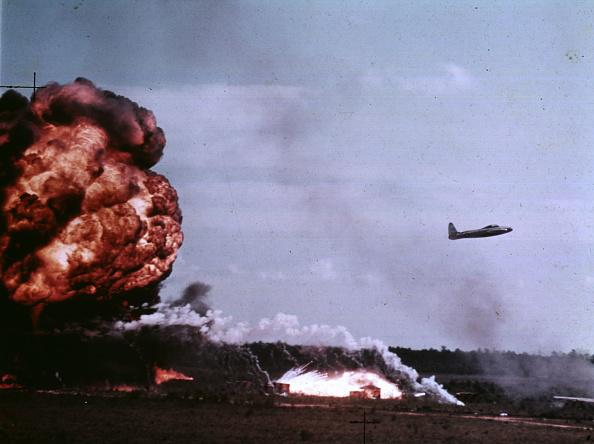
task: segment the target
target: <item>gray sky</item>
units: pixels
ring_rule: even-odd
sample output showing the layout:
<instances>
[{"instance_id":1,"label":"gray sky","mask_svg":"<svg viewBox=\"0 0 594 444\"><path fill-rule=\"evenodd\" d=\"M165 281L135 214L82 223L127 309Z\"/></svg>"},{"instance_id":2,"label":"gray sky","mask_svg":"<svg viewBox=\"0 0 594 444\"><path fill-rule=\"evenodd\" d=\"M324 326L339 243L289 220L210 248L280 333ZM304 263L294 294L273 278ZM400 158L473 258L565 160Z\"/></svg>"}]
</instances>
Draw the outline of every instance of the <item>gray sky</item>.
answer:
<instances>
[{"instance_id":1,"label":"gray sky","mask_svg":"<svg viewBox=\"0 0 594 444\"><path fill-rule=\"evenodd\" d=\"M594 159L592 121L594 110L594 6L591 2L415 1L92 1L3 0L1 76L4 83L27 82L36 69L39 81L68 82L81 75L153 109L168 138L165 156L156 169L167 176L178 190L184 215L185 242L163 297L176 297L187 284L198 279L212 285L212 303L235 319L253 322L280 312L298 315L302 323L344 324L355 336L375 336L395 346L469 348L480 347L534 351L581 349L594 353L594 259ZM446 224L452 220L461 231L494 223L514 227L512 234L488 239L448 241Z\"/></svg>"}]
</instances>

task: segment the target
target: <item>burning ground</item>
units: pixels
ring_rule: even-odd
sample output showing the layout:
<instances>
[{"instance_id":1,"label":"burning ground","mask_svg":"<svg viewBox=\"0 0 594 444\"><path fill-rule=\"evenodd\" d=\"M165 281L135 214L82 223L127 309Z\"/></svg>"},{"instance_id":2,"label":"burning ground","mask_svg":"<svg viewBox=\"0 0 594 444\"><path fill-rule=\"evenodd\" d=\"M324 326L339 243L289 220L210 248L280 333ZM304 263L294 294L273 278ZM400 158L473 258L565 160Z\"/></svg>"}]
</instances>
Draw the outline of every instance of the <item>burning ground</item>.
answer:
<instances>
[{"instance_id":1,"label":"burning ground","mask_svg":"<svg viewBox=\"0 0 594 444\"><path fill-rule=\"evenodd\" d=\"M155 313L142 315L138 320L127 322L117 322L116 327L128 332L142 331L149 327L157 329L169 328L184 328L199 334L213 344L235 345L247 349L270 380L281 382L289 377L287 372L294 370L292 378L310 377L310 382L317 386L311 394L317 392L331 394L323 387L334 384L350 371L363 372L351 378L359 383L352 385L353 390L365 385L377 383L384 376L393 393L402 390L409 394L426 393L438 402L457 404L458 400L447 392L432 378L420 378L414 369L403 364L398 356L389 351L388 347L380 341L369 338L355 339L344 327L324 325L301 325L296 316L279 313L273 319L263 318L255 327L244 323L234 324L231 317L224 317L220 311L209 309L203 317L192 309L190 304L175 306L163 303L158 305ZM367 369L372 373L366 376L361 376Z\"/></svg>"},{"instance_id":2,"label":"burning ground","mask_svg":"<svg viewBox=\"0 0 594 444\"><path fill-rule=\"evenodd\" d=\"M347 396L365 386L374 385L381 389L381 397L397 398L427 392L434 401L456 404L456 400L431 378L420 379L413 369L400 363L397 357L377 344L364 348L323 345L300 345L299 335L294 338L295 343L254 341L250 339L263 334L256 331L246 334L242 340L224 341L211 337L207 328L216 329L213 312L209 311L210 317L204 317L202 327L187 325L140 325L136 323L118 324L116 329L103 330L73 329L57 332L13 335L1 338L0 372L14 375L14 381L30 388L45 389L108 390L123 385L142 390L163 384L165 390L171 389L170 380L180 381L178 388L207 398L233 400L249 395L270 396L275 392L274 381L291 384L291 393L297 394L327 396ZM267 321L278 331L282 318ZM302 332L321 327L301 326Z\"/></svg>"}]
</instances>

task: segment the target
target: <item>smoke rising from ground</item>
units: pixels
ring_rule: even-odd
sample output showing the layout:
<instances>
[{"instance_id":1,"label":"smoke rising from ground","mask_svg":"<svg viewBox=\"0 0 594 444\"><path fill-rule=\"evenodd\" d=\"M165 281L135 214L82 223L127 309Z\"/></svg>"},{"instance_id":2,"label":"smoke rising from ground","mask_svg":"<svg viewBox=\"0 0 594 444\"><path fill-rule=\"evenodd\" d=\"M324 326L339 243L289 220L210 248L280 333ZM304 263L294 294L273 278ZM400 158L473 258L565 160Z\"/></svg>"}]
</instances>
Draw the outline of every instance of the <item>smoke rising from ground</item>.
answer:
<instances>
[{"instance_id":1,"label":"smoke rising from ground","mask_svg":"<svg viewBox=\"0 0 594 444\"><path fill-rule=\"evenodd\" d=\"M121 96L99 89L88 80L79 78L71 84L63 85L52 83L37 91L31 102L14 91L9 91L0 98L0 277L3 289L11 301L39 309L48 304L68 300L112 300L132 291L153 286L169 274L182 240L181 216L176 193L166 178L149 170L161 157L166 142L152 112Z\"/></svg>"},{"instance_id":2,"label":"smoke rising from ground","mask_svg":"<svg viewBox=\"0 0 594 444\"><path fill-rule=\"evenodd\" d=\"M464 276L450 298L445 298L440 304L440 308L451 322L443 325L444 332L461 342L470 337L478 345L488 346L499 343L498 333L508 315L508 311L497 285L486 274L478 274L474 276Z\"/></svg>"},{"instance_id":3,"label":"smoke rising from ground","mask_svg":"<svg viewBox=\"0 0 594 444\"><path fill-rule=\"evenodd\" d=\"M255 327L245 323L233 323L232 317L225 317L220 310L208 310L204 316L193 310L190 304L182 305L160 303L155 313L142 315L139 320L128 322L119 321L115 327L125 330L133 330L148 326L192 326L215 343L244 344L258 341L272 343L280 342L292 345L324 347L340 347L350 351L370 349L380 354L389 370L402 376L410 387L415 391L428 393L440 402L459 404L458 400L447 392L433 377L419 379L419 375L414 369L403 364L398 356L391 352L383 342L372 338L355 339L345 327L324 325L301 325L297 316L279 313L272 318L262 318Z\"/></svg>"},{"instance_id":4,"label":"smoke rising from ground","mask_svg":"<svg viewBox=\"0 0 594 444\"><path fill-rule=\"evenodd\" d=\"M202 282L197 281L187 286L183 292L181 298L170 303L170 306L176 307L189 305L195 312L204 317L207 313L210 307L207 301L208 295L212 287Z\"/></svg>"},{"instance_id":5,"label":"smoke rising from ground","mask_svg":"<svg viewBox=\"0 0 594 444\"><path fill-rule=\"evenodd\" d=\"M553 354L549 356L518 354L511 352L483 351L477 353L478 363L484 374L495 378L502 387L513 397L542 396L544 392L559 395L575 396L577 394L589 396L594 396L594 389L591 384L594 379L594 367L591 355L577 353L573 350L567 354Z\"/></svg>"}]
</instances>

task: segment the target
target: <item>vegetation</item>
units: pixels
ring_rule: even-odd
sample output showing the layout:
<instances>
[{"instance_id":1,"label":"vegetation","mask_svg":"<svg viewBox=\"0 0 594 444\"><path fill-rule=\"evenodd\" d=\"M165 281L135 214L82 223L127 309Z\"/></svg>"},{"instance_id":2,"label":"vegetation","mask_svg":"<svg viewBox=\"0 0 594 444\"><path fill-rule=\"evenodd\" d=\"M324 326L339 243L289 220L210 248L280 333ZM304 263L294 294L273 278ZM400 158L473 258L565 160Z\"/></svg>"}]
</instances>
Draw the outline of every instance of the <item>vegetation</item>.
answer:
<instances>
[{"instance_id":1,"label":"vegetation","mask_svg":"<svg viewBox=\"0 0 594 444\"><path fill-rule=\"evenodd\" d=\"M571 379L594 379L594 356L578 352L574 350L568 353L553 353L547 356L538 354L518 353L511 351L501 351L485 349L479 349L475 351L450 350L444 347L439 350L433 349L416 350L402 347L390 347L390 351L397 354L405 364L411 366L421 373L470 375L511 376L523 377L556 378L561 377Z\"/></svg>"},{"instance_id":2,"label":"vegetation","mask_svg":"<svg viewBox=\"0 0 594 444\"><path fill-rule=\"evenodd\" d=\"M574 442L586 442L592 439L591 423L563 419L546 421L538 418L543 410L533 409L534 418L510 418L513 422L495 421L503 409L513 415L512 406L490 405L459 407L426 403L422 400L384 401L362 401L346 399L336 403L326 399L308 400L306 404L285 407L275 406L232 404L173 397L157 398L149 394L139 397L117 396L104 397L98 394L64 395L23 391L2 391L0 395L0 443L23 444L103 444L107 443L144 444L161 443L190 444L242 444L273 443L284 444L315 443L324 444L361 442L363 438L363 408L366 408L366 443L387 444L422 442L468 444L495 443L520 444L536 442L543 444Z\"/></svg>"}]
</instances>

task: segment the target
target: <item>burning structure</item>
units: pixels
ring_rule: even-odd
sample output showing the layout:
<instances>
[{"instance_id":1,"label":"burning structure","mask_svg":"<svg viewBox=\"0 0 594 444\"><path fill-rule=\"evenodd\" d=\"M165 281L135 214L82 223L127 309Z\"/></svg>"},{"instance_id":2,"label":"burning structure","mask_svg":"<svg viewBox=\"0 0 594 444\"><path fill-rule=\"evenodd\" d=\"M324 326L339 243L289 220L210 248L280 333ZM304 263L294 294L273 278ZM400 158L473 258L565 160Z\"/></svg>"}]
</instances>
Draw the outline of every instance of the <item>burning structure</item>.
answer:
<instances>
[{"instance_id":1,"label":"burning structure","mask_svg":"<svg viewBox=\"0 0 594 444\"><path fill-rule=\"evenodd\" d=\"M288 383L284 383L276 381L273 384L274 389L277 394L284 395L289 395L290 393L290 384Z\"/></svg>"},{"instance_id":2,"label":"burning structure","mask_svg":"<svg viewBox=\"0 0 594 444\"><path fill-rule=\"evenodd\" d=\"M351 391L349 396L353 398L368 399L381 399L381 388L376 386L372 384L367 384L369 385L362 386L359 390Z\"/></svg>"},{"instance_id":3,"label":"burning structure","mask_svg":"<svg viewBox=\"0 0 594 444\"><path fill-rule=\"evenodd\" d=\"M309 387L309 390L304 391L302 387L298 387L296 394L317 395L340 397L344 397L344 391L339 388L336 390L323 390L328 384L323 376L322 376L318 387ZM371 384L363 386L356 390L350 390L348 395L350 398L365 399L381 399L381 388ZM282 395L291 395L291 384L286 382L279 382L277 381L273 383L275 393ZM399 398L401 394L398 390L394 392L398 394L394 398ZM341 376L337 376L337 380L345 379ZM351 384L347 383L347 388L352 389Z\"/></svg>"},{"instance_id":4,"label":"burning structure","mask_svg":"<svg viewBox=\"0 0 594 444\"><path fill-rule=\"evenodd\" d=\"M389 381L386 377L367 370L341 371L334 374L312 371L306 372L304 367L291 369L276 382L290 386L289 393L319 396L348 397L366 399L398 399L402 397L402 392L394 382Z\"/></svg>"}]
</instances>

